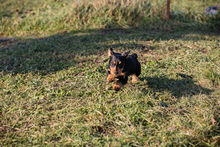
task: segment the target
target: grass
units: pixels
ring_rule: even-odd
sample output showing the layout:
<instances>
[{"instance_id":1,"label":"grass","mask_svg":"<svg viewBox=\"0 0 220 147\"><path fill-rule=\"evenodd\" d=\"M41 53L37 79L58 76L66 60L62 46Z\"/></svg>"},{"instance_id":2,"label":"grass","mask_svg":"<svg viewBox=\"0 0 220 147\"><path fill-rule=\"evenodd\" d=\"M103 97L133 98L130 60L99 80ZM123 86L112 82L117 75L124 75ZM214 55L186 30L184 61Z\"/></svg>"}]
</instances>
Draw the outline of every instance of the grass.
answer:
<instances>
[{"instance_id":1,"label":"grass","mask_svg":"<svg viewBox=\"0 0 220 147\"><path fill-rule=\"evenodd\" d=\"M75 0L76 1L66 0L54 0L44 1L40 0L34 1L28 1L22 0L18 1L8 0L2 0L0 14L1 21L0 30L0 34L4 36L19 36L42 35L50 35L59 31L67 30L69 31L85 29L91 29L110 28L121 27L125 28L134 27L139 27L147 29L176 29L194 27L206 29L219 30L219 17L206 17L204 12L206 7L213 5L218 5L218 0L214 0L205 2L199 1L189 1L185 2L184 0L178 1L173 1L171 4L171 20L170 22L171 26L165 22L165 10L166 0L158 0L154 1L144 0L116 0L112 1L106 0L103 1L85 0L83 2Z\"/></svg>"},{"instance_id":2,"label":"grass","mask_svg":"<svg viewBox=\"0 0 220 147\"><path fill-rule=\"evenodd\" d=\"M175 12L180 9L178 16L171 13L171 19L169 23L164 21L164 15L159 11L153 11L156 6L164 8L165 0L158 5L151 3L152 9L145 11L150 13L143 19L142 10L137 20L132 18L126 19L127 11L121 21L117 21L119 16L111 17L110 8L116 7L113 3L108 4L91 2L79 3L78 13L82 12L82 17L78 20L73 18L79 17L72 13L75 9L72 1L39 1L2 1L1 6L5 11L0 11L2 24L1 29L3 37L0 42L0 146L7 146L66 146L205 146L218 146L220 138L220 115L220 102L219 98L220 92L220 50L220 37L216 26L218 17L204 17L201 12L209 4L198 1L193 2L185 1L182 8L178 7L177 2L172 1L171 7ZM142 67L142 72L139 83L133 84L129 81L120 92L116 92L110 89L113 83L106 83L106 69L108 64L107 49L111 47L118 52L124 52L128 50L137 54ZM89 9L99 16L89 16L87 22L82 23L82 19L90 13L83 14L89 8L88 4L104 6L110 10L104 14L97 10ZM143 7L129 4L122 4L116 8L125 7L124 11L136 8L143 9ZM147 23L148 29L143 27L143 22ZM196 10L194 6L201 6ZM69 22L65 22L69 16ZM213 0L213 5L217 4ZM22 10L22 13L16 10Z\"/></svg>"}]
</instances>

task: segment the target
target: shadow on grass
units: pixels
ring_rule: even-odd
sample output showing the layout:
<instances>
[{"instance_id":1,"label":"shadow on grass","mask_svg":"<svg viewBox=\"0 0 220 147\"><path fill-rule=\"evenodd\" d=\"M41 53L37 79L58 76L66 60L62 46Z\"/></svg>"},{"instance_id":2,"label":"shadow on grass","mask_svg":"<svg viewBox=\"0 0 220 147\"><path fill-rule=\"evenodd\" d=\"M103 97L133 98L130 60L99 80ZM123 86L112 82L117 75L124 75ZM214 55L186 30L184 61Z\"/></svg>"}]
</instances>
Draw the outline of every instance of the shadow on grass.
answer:
<instances>
[{"instance_id":1,"label":"shadow on grass","mask_svg":"<svg viewBox=\"0 0 220 147\"><path fill-rule=\"evenodd\" d=\"M99 56L104 54L107 58L107 50L109 47L123 49L128 50L126 49L132 50L133 48L141 50L144 44L137 43L138 41L163 40L167 40L172 39L176 40L181 39L185 35L191 33L190 31L181 31L177 32L173 31L145 31L138 28L131 28L127 29L98 29L83 31L75 31L58 33L58 34L46 37L42 37L40 38L36 37L33 39L29 38L7 39L0 39L0 72L17 74L18 73L26 73L30 72L43 74L47 74L69 68L75 66L81 62L85 62L89 55L95 55ZM205 40L206 38L200 37L196 39L196 36L192 39L197 40ZM190 40L193 38L184 38L185 40L189 39ZM211 35L207 32L203 34ZM199 34L200 32L194 32ZM79 58L81 55L82 59Z\"/></svg>"},{"instance_id":2,"label":"shadow on grass","mask_svg":"<svg viewBox=\"0 0 220 147\"><path fill-rule=\"evenodd\" d=\"M44 74L48 74L52 72L59 71L71 67L76 66L79 62L86 62L89 55L102 55L103 53L107 53L107 49L110 47L116 48L120 47L122 48L128 46L137 46L132 43L125 44L121 43L114 44L113 42L120 40L119 34L127 34L132 32L129 30L118 29L113 31L118 33L109 33L109 31L103 30L74 31L68 32L63 32L52 36L33 39L17 38L0 38L0 72L17 74L18 73L26 73L30 72ZM108 43L102 43L106 41Z\"/></svg>"},{"instance_id":3,"label":"shadow on grass","mask_svg":"<svg viewBox=\"0 0 220 147\"><path fill-rule=\"evenodd\" d=\"M177 73L177 76L181 76L177 79L174 79L166 77L167 76L154 77L150 77L140 78L141 81L146 81L146 83L147 87L152 89L155 94L158 92L170 92L172 95L173 96L177 98L181 98L183 96L191 96L201 94L209 95L213 90L205 88L199 85L195 84L191 76L179 73ZM143 94L144 93L146 93L149 91L146 89L142 89Z\"/></svg>"}]
</instances>

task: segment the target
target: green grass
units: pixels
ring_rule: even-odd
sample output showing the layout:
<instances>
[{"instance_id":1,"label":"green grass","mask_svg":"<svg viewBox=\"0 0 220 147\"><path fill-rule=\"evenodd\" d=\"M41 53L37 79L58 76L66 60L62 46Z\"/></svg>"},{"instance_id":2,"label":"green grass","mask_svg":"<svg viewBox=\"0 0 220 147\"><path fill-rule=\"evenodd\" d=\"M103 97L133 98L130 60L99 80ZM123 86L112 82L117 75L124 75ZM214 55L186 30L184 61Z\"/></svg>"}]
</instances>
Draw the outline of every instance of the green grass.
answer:
<instances>
[{"instance_id":1,"label":"green grass","mask_svg":"<svg viewBox=\"0 0 220 147\"><path fill-rule=\"evenodd\" d=\"M204 8L209 5L205 1L203 5L200 1L184 1L180 9L176 1L172 1L171 6L172 10L182 12L178 15L171 14L171 20L168 24L164 19L164 15L159 11L153 11L156 6L163 8L165 1L157 5L152 2L152 8L144 19L141 11L138 18L126 18L132 8L144 9L139 5L124 4L116 7L113 3L108 4L91 2L93 6L104 4L105 8L124 7L125 16L118 21L119 14L111 17L110 10L105 14L97 10L89 9L96 15L90 16L86 23L82 21L84 17L78 20L74 18L79 16L71 13L77 8L81 12L88 10L88 2L77 7L70 1L4 1L0 4L5 11L1 10L1 31L4 39L0 39L0 146L65 146L192 146L218 146L220 142L220 71L220 37L216 26L218 17L206 17L202 15ZM108 63L107 51L110 47L121 53L131 50L131 53L136 53L141 64L142 71L139 82L132 84L131 80L118 92L111 90L112 83L106 83L106 71ZM14 9L25 11L27 12L19 15ZM149 28L144 28L145 21ZM216 5L217 1L213 1L212 5ZM65 22L69 16L69 22ZM195 9L196 6L202 6Z\"/></svg>"},{"instance_id":2,"label":"green grass","mask_svg":"<svg viewBox=\"0 0 220 147\"><path fill-rule=\"evenodd\" d=\"M196 28L219 30L219 16L215 17L207 17L204 12L206 8L211 5L219 5L218 0L213 0L204 2L199 0L193 1L172 1L171 6L171 19L169 23L166 22L165 9L166 11L166 0L158 0L154 1L144 0L116 0L112 1L92 0L77 1L67 0L54 0L44 1L40 0L34 1L18 0L20 1L8 0L2 0L0 14L0 35L9 36L50 35L59 31L68 30L94 29L122 27L124 28L135 27L140 27L146 29L165 29Z\"/></svg>"}]
</instances>

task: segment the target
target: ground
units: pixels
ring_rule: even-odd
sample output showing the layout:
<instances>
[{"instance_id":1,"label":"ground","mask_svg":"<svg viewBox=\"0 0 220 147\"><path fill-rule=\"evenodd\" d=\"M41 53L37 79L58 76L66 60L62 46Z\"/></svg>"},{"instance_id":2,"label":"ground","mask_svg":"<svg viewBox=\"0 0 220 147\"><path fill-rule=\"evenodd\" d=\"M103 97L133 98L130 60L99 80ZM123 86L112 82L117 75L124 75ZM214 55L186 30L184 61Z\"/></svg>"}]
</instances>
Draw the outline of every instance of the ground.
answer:
<instances>
[{"instance_id":1,"label":"ground","mask_svg":"<svg viewBox=\"0 0 220 147\"><path fill-rule=\"evenodd\" d=\"M41 0L35 2L40 7L23 9L22 17L20 17L20 4L17 4L18 10L13 11L10 1L6 1L2 4L7 11L0 11L1 17L5 22L1 30L2 34L0 41L0 146L55 146L135 146L217 146L220 142L219 134L220 130L220 54L220 37L215 25L211 27L205 22L198 23L197 21L184 22L171 12L171 22L164 22L163 17L159 18L157 24L145 24L152 27L145 29L144 24L138 25L114 26L102 27L78 28L70 29L72 24L65 23L65 28L60 27L57 18L53 18L53 11L67 10L66 7L73 6L59 1L50 1L51 5L47 5ZM123 53L129 50L131 54L136 53L141 64L141 74L138 82L132 84L130 76L128 83L119 91L112 90L113 83L107 83L106 76L108 61L108 50L111 46L115 51ZM51 21L40 24L37 20L48 16ZM189 9L190 15L186 14L186 18L197 10L190 10L191 0L186 8L184 3L184 9ZM177 2L173 1L171 8L175 7ZM65 20L71 16L64 15ZM55 13L59 16L66 13ZM15 22L11 26L6 23ZM24 16L28 18L23 23ZM53 21L57 23L49 25ZM192 4L201 3L196 1ZM196 19L202 15L198 14ZM56 29L53 25L58 25ZM27 2L25 7L29 6ZM35 22L34 15L37 18Z\"/></svg>"},{"instance_id":2,"label":"ground","mask_svg":"<svg viewBox=\"0 0 220 147\"><path fill-rule=\"evenodd\" d=\"M175 145L184 144L215 145L219 139L219 110L220 106L219 95L219 69L220 59L219 44L220 38L217 33L196 31L169 32L165 31L145 31L134 28L132 29L92 30L88 31L64 32L49 37L30 39L11 39L1 42L1 76L0 80L1 90L1 125L0 130L2 144L52 145L56 144L69 145L139 145ZM106 73L108 61L107 51L110 46L120 53L128 50L137 54L142 67L142 72L139 77L140 81L134 84L130 81L120 92L111 91L112 84L106 82Z\"/></svg>"}]
</instances>

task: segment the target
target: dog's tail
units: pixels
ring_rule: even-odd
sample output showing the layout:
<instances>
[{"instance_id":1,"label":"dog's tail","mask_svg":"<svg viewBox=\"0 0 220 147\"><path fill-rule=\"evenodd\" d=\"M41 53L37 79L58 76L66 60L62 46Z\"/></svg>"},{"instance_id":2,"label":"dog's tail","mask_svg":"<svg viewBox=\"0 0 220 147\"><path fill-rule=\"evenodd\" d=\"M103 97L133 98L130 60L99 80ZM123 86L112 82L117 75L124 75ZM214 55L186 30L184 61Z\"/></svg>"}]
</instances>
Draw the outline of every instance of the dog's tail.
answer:
<instances>
[{"instance_id":1,"label":"dog's tail","mask_svg":"<svg viewBox=\"0 0 220 147\"><path fill-rule=\"evenodd\" d=\"M132 53L134 54L130 55L137 59L137 57L138 57L136 53Z\"/></svg>"}]
</instances>

